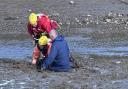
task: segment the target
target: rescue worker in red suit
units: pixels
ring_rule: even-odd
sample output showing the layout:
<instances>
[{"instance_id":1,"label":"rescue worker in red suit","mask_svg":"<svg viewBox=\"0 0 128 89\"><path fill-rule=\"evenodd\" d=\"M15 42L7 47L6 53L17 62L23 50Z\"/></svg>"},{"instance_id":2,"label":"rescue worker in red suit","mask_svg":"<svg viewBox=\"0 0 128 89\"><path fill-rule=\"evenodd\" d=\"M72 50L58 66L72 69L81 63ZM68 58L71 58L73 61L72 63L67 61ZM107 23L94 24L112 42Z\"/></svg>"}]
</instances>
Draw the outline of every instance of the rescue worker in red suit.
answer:
<instances>
[{"instance_id":1,"label":"rescue worker in red suit","mask_svg":"<svg viewBox=\"0 0 128 89\"><path fill-rule=\"evenodd\" d=\"M50 20L50 19L47 15L41 14L39 14L31 13L29 17L28 28L28 32L32 38L33 40L34 45L35 45L32 57L32 64L36 64L37 59L40 57L40 50L37 45L38 41L39 38L43 35L47 35L48 37L48 33L52 30L55 30L59 28L59 25L55 22L57 21Z\"/></svg>"}]
</instances>

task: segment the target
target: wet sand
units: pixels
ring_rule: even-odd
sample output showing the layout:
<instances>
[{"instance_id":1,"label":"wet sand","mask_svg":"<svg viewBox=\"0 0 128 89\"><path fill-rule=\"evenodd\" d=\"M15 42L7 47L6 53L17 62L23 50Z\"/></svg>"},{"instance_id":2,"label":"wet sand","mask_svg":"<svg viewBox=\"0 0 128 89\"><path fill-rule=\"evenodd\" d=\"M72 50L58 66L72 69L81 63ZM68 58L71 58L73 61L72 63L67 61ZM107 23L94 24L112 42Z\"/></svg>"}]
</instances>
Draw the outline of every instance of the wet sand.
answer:
<instances>
[{"instance_id":1,"label":"wet sand","mask_svg":"<svg viewBox=\"0 0 128 89\"><path fill-rule=\"evenodd\" d=\"M128 31L128 9L127 0L74 0L73 3L68 0L37 0L39 1L31 0L0 0L0 44L1 48L0 53L0 88L3 89L34 89L127 89L128 85L128 59L127 61L128 55L127 41L128 35L127 37ZM52 19L56 20L60 24L62 28L61 27L60 33L66 36L66 40L68 41L71 52L74 58L78 61L81 66L80 68L74 69L68 73L64 72L60 73L48 71L42 71L40 72L36 71L35 66L31 65L31 53L26 53L32 51L33 46L30 38L27 32L26 27L28 16L32 11L32 10L38 12L43 12L49 15ZM26 54L22 55L24 49Z\"/></svg>"}]
</instances>

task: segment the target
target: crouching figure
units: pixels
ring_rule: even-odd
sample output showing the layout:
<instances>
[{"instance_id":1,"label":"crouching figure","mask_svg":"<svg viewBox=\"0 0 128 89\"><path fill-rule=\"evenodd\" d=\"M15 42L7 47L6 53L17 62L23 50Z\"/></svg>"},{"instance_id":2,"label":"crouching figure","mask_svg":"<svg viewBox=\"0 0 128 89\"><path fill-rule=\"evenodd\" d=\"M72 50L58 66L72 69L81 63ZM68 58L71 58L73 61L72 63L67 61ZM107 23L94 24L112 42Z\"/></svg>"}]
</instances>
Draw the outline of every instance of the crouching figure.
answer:
<instances>
[{"instance_id":1,"label":"crouching figure","mask_svg":"<svg viewBox=\"0 0 128 89\"><path fill-rule=\"evenodd\" d=\"M57 30L51 30L49 34L49 36L52 41L51 43L53 44L50 46L50 51L49 49L48 54L44 57L43 58L43 59L41 63L42 63L41 65L42 69L49 70L57 72L66 72L70 70L71 68L70 64L69 49L68 45L66 41L62 35L57 35L59 34L55 31ZM41 41L39 38L39 46L42 53L44 52L44 47L41 47Z\"/></svg>"}]
</instances>

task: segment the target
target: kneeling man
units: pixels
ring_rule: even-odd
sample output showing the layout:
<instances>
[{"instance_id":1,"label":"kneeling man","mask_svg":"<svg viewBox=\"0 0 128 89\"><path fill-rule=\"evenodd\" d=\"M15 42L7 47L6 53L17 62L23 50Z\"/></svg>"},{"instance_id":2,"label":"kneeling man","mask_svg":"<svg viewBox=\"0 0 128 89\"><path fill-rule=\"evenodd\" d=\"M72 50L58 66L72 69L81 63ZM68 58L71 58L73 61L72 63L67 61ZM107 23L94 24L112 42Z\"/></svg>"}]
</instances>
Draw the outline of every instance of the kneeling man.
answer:
<instances>
[{"instance_id":1,"label":"kneeling man","mask_svg":"<svg viewBox=\"0 0 128 89\"><path fill-rule=\"evenodd\" d=\"M49 53L44 59L42 63L43 63L42 65L43 69L47 69L52 71L61 72L65 72L69 71L71 67L70 65L69 52L70 54L68 45L63 36L59 35L58 34L56 31L57 30L51 30L49 34L50 37L52 41L52 45Z\"/></svg>"}]
</instances>

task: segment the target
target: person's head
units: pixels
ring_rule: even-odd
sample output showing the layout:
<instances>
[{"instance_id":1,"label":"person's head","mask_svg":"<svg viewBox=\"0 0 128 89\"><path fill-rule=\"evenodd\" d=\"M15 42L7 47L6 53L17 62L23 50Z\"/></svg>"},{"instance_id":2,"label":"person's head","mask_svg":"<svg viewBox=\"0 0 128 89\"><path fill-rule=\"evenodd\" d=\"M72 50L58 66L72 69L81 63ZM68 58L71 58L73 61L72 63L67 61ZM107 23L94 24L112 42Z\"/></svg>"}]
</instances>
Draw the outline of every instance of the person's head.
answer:
<instances>
[{"instance_id":1,"label":"person's head","mask_svg":"<svg viewBox=\"0 0 128 89\"><path fill-rule=\"evenodd\" d=\"M57 31L53 29L53 30L50 31L49 35L52 40L54 40L58 35Z\"/></svg>"},{"instance_id":2,"label":"person's head","mask_svg":"<svg viewBox=\"0 0 128 89\"><path fill-rule=\"evenodd\" d=\"M36 26L37 24L37 15L35 13L31 13L29 17L29 21L32 26Z\"/></svg>"},{"instance_id":3,"label":"person's head","mask_svg":"<svg viewBox=\"0 0 128 89\"><path fill-rule=\"evenodd\" d=\"M42 48L46 45L48 44L48 40L47 36L41 36L38 41L39 47Z\"/></svg>"}]
</instances>

